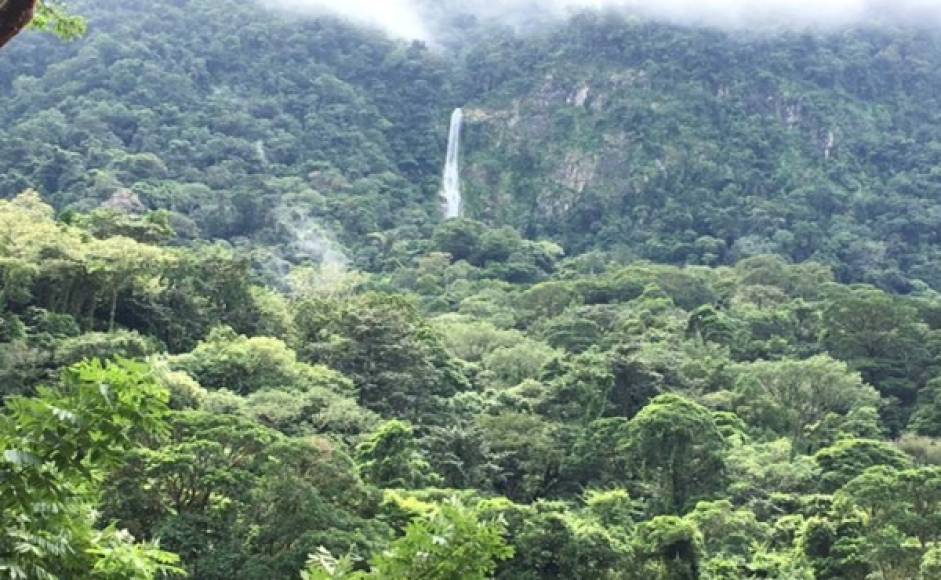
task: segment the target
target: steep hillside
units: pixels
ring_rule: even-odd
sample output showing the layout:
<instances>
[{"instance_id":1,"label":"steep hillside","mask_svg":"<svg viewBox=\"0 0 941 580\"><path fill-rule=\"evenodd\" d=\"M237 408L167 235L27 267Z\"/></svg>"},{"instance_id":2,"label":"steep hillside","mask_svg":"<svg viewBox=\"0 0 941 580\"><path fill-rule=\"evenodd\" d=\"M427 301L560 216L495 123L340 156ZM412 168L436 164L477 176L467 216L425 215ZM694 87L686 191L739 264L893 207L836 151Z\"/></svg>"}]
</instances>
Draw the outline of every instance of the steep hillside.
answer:
<instances>
[{"instance_id":1,"label":"steep hillside","mask_svg":"<svg viewBox=\"0 0 941 580\"><path fill-rule=\"evenodd\" d=\"M941 117L937 114L941 72L941 44L938 35L884 30L822 35L751 36L640 23L618 17L585 14L550 33L521 40L510 36L477 48L467 56L469 135L467 169L473 215L489 221L513 224L531 236L552 236L572 251L600 248L669 263L723 264L758 253L778 253L796 261L813 259L834 265L842 279L872 281L901 291L909 287L906 277L920 278L937 287L938 234L941 223L941 182L936 168L941 160Z\"/></svg>"},{"instance_id":2,"label":"steep hillside","mask_svg":"<svg viewBox=\"0 0 941 580\"><path fill-rule=\"evenodd\" d=\"M388 269L419 254L441 214L437 193L449 112L460 103L467 113L464 171L467 215L491 225L512 225L526 237L558 241L572 254L600 248L623 260L642 258L677 264L728 265L746 256L775 253L797 262L810 259L830 264L841 281L862 281L907 293L921 282L940 288L941 144L941 37L931 32L877 29L828 33L738 34L644 22L611 14L587 13L522 34L468 17L439 18L441 46L401 42L328 18L301 19L232 0L153 3L109 1L74 5L90 19L92 34L79 43L62 47L44 37L21 38L0 57L0 125L0 195L8 197L33 186L60 209L87 210L129 189L150 209L169 208L181 238L218 238L273 246L289 261L351 259L370 271Z\"/></svg>"},{"instance_id":3,"label":"steep hillside","mask_svg":"<svg viewBox=\"0 0 941 580\"><path fill-rule=\"evenodd\" d=\"M177 231L193 237L231 239L246 236L283 244L292 238L286 230L317 227L354 243L372 231L429 227L437 216L438 157L445 137L438 134L444 77L442 61L420 45L404 45L330 19L298 21L246 2L201 0L160 3L112 0L104 2L74 2L74 9L88 18L91 34L80 42L63 47L43 36L21 38L0 56L0 126L4 127L0 147L0 195L9 197L32 186L61 208L90 209L127 187L148 207L173 209Z\"/></svg>"}]
</instances>

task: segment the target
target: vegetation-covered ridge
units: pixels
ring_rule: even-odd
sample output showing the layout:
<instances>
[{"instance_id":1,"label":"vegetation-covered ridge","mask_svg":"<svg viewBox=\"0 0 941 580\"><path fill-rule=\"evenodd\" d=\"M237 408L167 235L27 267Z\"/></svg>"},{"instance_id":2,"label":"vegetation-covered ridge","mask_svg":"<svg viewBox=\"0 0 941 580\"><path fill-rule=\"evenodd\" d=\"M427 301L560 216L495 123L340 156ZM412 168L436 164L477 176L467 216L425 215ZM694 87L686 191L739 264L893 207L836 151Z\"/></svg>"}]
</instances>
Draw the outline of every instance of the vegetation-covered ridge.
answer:
<instances>
[{"instance_id":1,"label":"vegetation-covered ridge","mask_svg":"<svg viewBox=\"0 0 941 580\"><path fill-rule=\"evenodd\" d=\"M0 203L0 276L4 306L0 351L4 408L0 417L3 534L0 538L0 571L15 578L156 578L182 571L201 579L339 578L530 579L937 578L941 503L941 392L936 361L941 344L941 297L928 289L903 297L870 286L837 284L830 268L811 262L791 266L777 256L753 256L731 267L678 266L618 262L598 252L564 259L559 248L465 219L438 225L423 256L383 275L326 266L295 268L280 292L255 284L248 258L224 245L167 246L173 234L157 217L102 210L58 220L34 192Z\"/></svg>"},{"instance_id":2,"label":"vegetation-covered ridge","mask_svg":"<svg viewBox=\"0 0 941 580\"><path fill-rule=\"evenodd\" d=\"M110 0L69 4L91 24L83 42L58 46L46 36L20 37L0 56L0 196L11 197L30 187L41 191L58 210L88 211L113 198L133 196L146 208L168 210L179 240L224 239L255 250L273 278L289 267L270 258L271 253L290 262L351 260L358 268L382 272L418 255L441 214L438 193L449 113L460 104L466 110L465 205L469 216L494 226L511 225L529 239L551 239L575 254L596 249L615 252L622 258L677 264L728 265L752 255L776 254L796 263L809 259L829 265L841 282L866 282L895 292L910 293L923 284L939 288L938 158L941 45L936 31L877 28L827 33L746 34L673 26L591 11L523 35L460 14L455 2L437 8L440 47L398 41L328 18L303 19L234 0L195 0L162 3Z\"/></svg>"}]
</instances>

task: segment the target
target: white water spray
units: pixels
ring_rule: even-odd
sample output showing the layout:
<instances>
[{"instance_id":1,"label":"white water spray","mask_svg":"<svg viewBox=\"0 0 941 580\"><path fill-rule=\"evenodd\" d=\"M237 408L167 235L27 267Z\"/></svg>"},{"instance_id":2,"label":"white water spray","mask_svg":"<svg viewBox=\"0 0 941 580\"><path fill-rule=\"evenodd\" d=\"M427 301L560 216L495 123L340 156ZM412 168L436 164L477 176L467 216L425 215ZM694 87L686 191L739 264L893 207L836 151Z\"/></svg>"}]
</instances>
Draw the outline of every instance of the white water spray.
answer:
<instances>
[{"instance_id":1,"label":"white water spray","mask_svg":"<svg viewBox=\"0 0 941 580\"><path fill-rule=\"evenodd\" d=\"M443 174L441 195L443 200L443 206L446 218L456 218L461 216L462 210L462 201L460 183L460 138L463 119L463 113L461 108L456 108L452 114L451 118L446 161Z\"/></svg>"}]
</instances>

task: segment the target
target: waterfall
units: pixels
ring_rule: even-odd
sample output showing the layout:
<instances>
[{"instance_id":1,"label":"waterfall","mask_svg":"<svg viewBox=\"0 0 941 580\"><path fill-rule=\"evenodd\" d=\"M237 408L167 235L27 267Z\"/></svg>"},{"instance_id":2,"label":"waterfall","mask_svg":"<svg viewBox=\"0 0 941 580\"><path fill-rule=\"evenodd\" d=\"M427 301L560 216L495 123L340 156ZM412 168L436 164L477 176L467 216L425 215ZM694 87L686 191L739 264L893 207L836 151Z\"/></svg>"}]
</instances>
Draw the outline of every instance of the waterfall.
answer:
<instances>
[{"instance_id":1,"label":"waterfall","mask_svg":"<svg viewBox=\"0 0 941 580\"><path fill-rule=\"evenodd\" d=\"M441 195L446 219L460 217L462 210L462 202L460 186L460 136L463 119L463 113L461 108L456 108L451 117L446 161L443 174Z\"/></svg>"}]
</instances>

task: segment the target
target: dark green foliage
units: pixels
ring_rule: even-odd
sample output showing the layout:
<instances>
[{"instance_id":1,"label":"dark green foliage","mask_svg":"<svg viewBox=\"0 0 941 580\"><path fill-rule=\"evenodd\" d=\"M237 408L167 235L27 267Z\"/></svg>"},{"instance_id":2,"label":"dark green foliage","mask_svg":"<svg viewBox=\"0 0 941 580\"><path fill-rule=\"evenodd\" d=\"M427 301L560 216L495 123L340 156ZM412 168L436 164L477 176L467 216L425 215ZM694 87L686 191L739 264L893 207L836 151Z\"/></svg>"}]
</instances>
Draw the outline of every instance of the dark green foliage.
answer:
<instances>
[{"instance_id":1,"label":"dark green foliage","mask_svg":"<svg viewBox=\"0 0 941 580\"><path fill-rule=\"evenodd\" d=\"M693 524L675 516L657 516L639 527L635 542L636 547L641 557L659 561L661 578L670 580L696 580L700 574L701 544L702 540L698 531Z\"/></svg>"},{"instance_id":2,"label":"dark green foliage","mask_svg":"<svg viewBox=\"0 0 941 580\"><path fill-rule=\"evenodd\" d=\"M936 437L941 436L941 380L935 378L930 381L923 390L919 392L916 409L912 416L910 425L913 431L921 435Z\"/></svg>"},{"instance_id":3,"label":"dark green foliage","mask_svg":"<svg viewBox=\"0 0 941 580\"><path fill-rule=\"evenodd\" d=\"M377 294L367 294L348 299L306 300L295 305L300 355L306 360L324 364L341 372L352 379L357 388L360 405L384 415L419 420L424 412L438 407L443 399L470 387L457 362L447 355L438 338L421 318L415 307L405 297Z\"/></svg>"},{"instance_id":4,"label":"dark green foliage","mask_svg":"<svg viewBox=\"0 0 941 580\"><path fill-rule=\"evenodd\" d=\"M317 222L344 225L338 237L356 247L363 260L382 263L384 256L373 256L363 237L371 232L400 231L413 238L437 212L436 186L429 178L440 170L439 99L444 83L444 63L419 42L407 47L329 18L306 21L279 16L254 3L212 0L164 6L155 12L150 2L138 1L110 3L75 1L69 6L89 20L89 34L80 43L56 48L58 73L53 72L51 59L29 58L35 83L21 92L13 87L18 71L11 65L37 48L41 41L27 36L5 50L0 73L0 89L4 94L2 157L20 159L0 172L0 195L11 196L30 186L49 194L57 207L86 211L130 189L145 208L166 210L179 235L212 239L250 236L267 243L294 241L277 225L279 207L303 206ZM206 23L201 35L188 34L192 22ZM66 103L61 97L69 91L77 96ZM232 66L233 58L245 59L245 65Z\"/></svg>"},{"instance_id":5,"label":"dark green foliage","mask_svg":"<svg viewBox=\"0 0 941 580\"><path fill-rule=\"evenodd\" d=\"M414 438L411 426L401 421L393 420L382 424L378 430L361 443L356 451L356 458L359 464L361 473L365 480L381 487L417 488L441 478L431 472L430 465L421 457Z\"/></svg>"}]
</instances>

